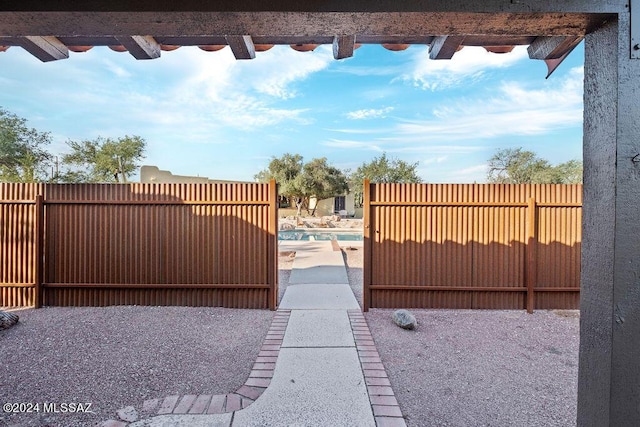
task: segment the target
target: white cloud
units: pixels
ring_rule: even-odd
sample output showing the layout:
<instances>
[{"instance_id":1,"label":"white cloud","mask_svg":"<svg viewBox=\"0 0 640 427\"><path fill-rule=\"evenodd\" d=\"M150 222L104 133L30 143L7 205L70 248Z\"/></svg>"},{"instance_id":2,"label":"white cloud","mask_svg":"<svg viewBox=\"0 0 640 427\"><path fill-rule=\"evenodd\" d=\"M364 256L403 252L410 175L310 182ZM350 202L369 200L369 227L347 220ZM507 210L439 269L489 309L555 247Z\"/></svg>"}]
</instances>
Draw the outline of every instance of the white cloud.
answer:
<instances>
[{"instance_id":1,"label":"white cloud","mask_svg":"<svg viewBox=\"0 0 640 427\"><path fill-rule=\"evenodd\" d=\"M441 90L475 81L482 78L488 69L509 67L519 61L527 58L526 46L518 46L512 52L504 54L491 53L480 47L467 46L455 54L451 60L431 60L424 51L416 52L414 56L414 64L411 71L403 75L402 80L410 82L416 86L428 90Z\"/></svg>"},{"instance_id":2,"label":"white cloud","mask_svg":"<svg viewBox=\"0 0 640 427\"><path fill-rule=\"evenodd\" d=\"M353 111L346 114L346 117L353 120L369 119L378 118L383 118L395 108L391 107L387 107L380 109L365 109Z\"/></svg>"},{"instance_id":3,"label":"white cloud","mask_svg":"<svg viewBox=\"0 0 640 427\"><path fill-rule=\"evenodd\" d=\"M372 128L358 129L341 128L337 129L326 129L326 130L334 132L350 134L377 134L385 132L390 130L378 129L370 129Z\"/></svg>"},{"instance_id":4,"label":"white cloud","mask_svg":"<svg viewBox=\"0 0 640 427\"><path fill-rule=\"evenodd\" d=\"M476 182L481 183L486 181L487 165L485 164L480 164L467 167L459 168L445 167L441 166L437 168L419 168L420 175L425 177L427 182L454 183L471 183Z\"/></svg>"},{"instance_id":5,"label":"white cloud","mask_svg":"<svg viewBox=\"0 0 640 427\"><path fill-rule=\"evenodd\" d=\"M369 141L359 141L349 140L335 139L331 139L322 143L322 145L335 148L346 149L362 149L379 152L385 151L382 148L373 142Z\"/></svg>"},{"instance_id":6,"label":"white cloud","mask_svg":"<svg viewBox=\"0 0 640 427\"><path fill-rule=\"evenodd\" d=\"M436 164L445 162L448 158L450 156L444 155L442 156L432 157L425 160L421 163L426 165L429 164Z\"/></svg>"},{"instance_id":7,"label":"white cloud","mask_svg":"<svg viewBox=\"0 0 640 427\"><path fill-rule=\"evenodd\" d=\"M168 125L179 126L184 131L184 137L193 140L208 140L226 127L238 128L247 131L255 131L263 127L291 121L300 124L309 124L314 120L306 115L307 108L284 108L279 105L282 101L296 96L295 84L328 66L332 59L331 52L320 48L315 52L306 55L281 46L264 53L258 53L256 59L249 61L237 61L228 47L217 52L207 53L195 47L187 47L164 54L158 61L164 62L160 71L148 69L147 64L111 52L103 53L103 74L116 75L121 79L132 77L125 83L106 84L104 79L94 78L92 93L98 93L95 99L85 105L93 104L93 109L99 109L101 105L108 105L111 110L120 112L119 123L127 123L132 127L141 122L161 126ZM81 97L82 93L71 95Z\"/></svg>"},{"instance_id":8,"label":"white cloud","mask_svg":"<svg viewBox=\"0 0 640 427\"><path fill-rule=\"evenodd\" d=\"M433 111L434 119L404 121L398 125L396 130L398 135L393 137L401 140L428 141L432 140L445 141L472 140L485 139L508 135L538 135L554 130L579 125L582 121L582 73L580 67L572 70L566 78L543 89L529 89L520 83L503 82L494 98L487 99L467 99L451 104L439 107Z\"/></svg>"},{"instance_id":9,"label":"white cloud","mask_svg":"<svg viewBox=\"0 0 640 427\"><path fill-rule=\"evenodd\" d=\"M247 75L249 83L257 92L283 99L287 99L297 96L296 91L290 87L292 83L304 80L312 74L324 70L333 61L332 52L328 47L322 46L309 53L301 53L287 47L280 46L272 48L264 57L259 52L253 64L243 64L243 74Z\"/></svg>"},{"instance_id":10,"label":"white cloud","mask_svg":"<svg viewBox=\"0 0 640 427\"><path fill-rule=\"evenodd\" d=\"M107 70L108 70L115 76L119 78L129 78L133 75L123 67L120 66L114 63L111 59L105 59L102 61Z\"/></svg>"}]
</instances>

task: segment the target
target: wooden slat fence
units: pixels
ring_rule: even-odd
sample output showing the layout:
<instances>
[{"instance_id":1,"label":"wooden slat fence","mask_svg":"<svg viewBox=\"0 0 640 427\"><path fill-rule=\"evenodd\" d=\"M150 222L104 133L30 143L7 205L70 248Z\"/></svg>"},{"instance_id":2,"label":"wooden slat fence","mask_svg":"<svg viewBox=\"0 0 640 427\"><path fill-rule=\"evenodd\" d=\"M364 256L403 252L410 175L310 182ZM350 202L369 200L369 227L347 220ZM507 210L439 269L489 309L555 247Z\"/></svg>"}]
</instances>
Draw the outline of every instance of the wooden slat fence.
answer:
<instances>
[{"instance_id":1,"label":"wooden slat fence","mask_svg":"<svg viewBox=\"0 0 640 427\"><path fill-rule=\"evenodd\" d=\"M432 184L372 184L365 181L364 202L364 308L461 308L508 309L576 309L579 303L581 238L582 185Z\"/></svg>"},{"instance_id":2,"label":"wooden slat fence","mask_svg":"<svg viewBox=\"0 0 640 427\"><path fill-rule=\"evenodd\" d=\"M277 188L273 180L270 184L248 183L166 184L0 184L0 306L65 306L154 305L217 306L237 308L277 308Z\"/></svg>"}]
</instances>

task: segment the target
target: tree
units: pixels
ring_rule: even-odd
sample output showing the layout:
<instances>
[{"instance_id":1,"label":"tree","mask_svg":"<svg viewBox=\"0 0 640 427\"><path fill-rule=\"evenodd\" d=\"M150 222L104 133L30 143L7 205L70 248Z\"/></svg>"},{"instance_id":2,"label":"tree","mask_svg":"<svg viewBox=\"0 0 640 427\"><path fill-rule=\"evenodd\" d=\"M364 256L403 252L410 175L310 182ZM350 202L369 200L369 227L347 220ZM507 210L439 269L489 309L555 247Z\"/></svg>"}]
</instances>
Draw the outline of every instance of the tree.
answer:
<instances>
[{"instance_id":1,"label":"tree","mask_svg":"<svg viewBox=\"0 0 640 427\"><path fill-rule=\"evenodd\" d=\"M67 145L71 148L71 153L63 155L62 161L69 169L59 178L65 182L77 183L81 182L96 183L127 182L127 178L136 172L139 167L139 161L143 158L146 145L145 140L138 136L125 136L115 140L108 138L99 137L95 140L73 141L68 141Z\"/></svg>"},{"instance_id":2,"label":"tree","mask_svg":"<svg viewBox=\"0 0 640 427\"><path fill-rule=\"evenodd\" d=\"M319 200L347 193L349 189L347 179L343 172L336 168L328 164L326 158L316 158L303 166L303 171L295 180L298 193L297 197L309 207L309 198L314 197ZM298 216L302 207L302 203L298 204ZM315 216L315 206L311 214Z\"/></svg>"},{"instance_id":3,"label":"tree","mask_svg":"<svg viewBox=\"0 0 640 427\"><path fill-rule=\"evenodd\" d=\"M418 183L422 182L416 171L419 162L409 163L399 159L388 159L385 152L379 158L375 158L369 162L364 162L350 177L350 186L355 195L356 206L362 206L363 200L363 182L366 178L375 183Z\"/></svg>"},{"instance_id":4,"label":"tree","mask_svg":"<svg viewBox=\"0 0 640 427\"><path fill-rule=\"evenodd\" d=\"M554 167L555 177L555 182L565 184L579 184L583 182L583 165L582 161L575 160L571 160L560 164Z\"/></svg>"},{"instance_id":5,"label":"tree","mask_svg":"<svg viewBox=\"0 0 640 427\"><path fill-rule=\"evenodd\" d=\"M36 182L46 180L48 169L52 156L43 148L51 143L50 134L26 127L26 119L19 117L0 108L0 181L9 182Z\"/></svg>"},{"instance_id":6,"label":"tree","mask_svg":"<svg viewBox=\"0 0 640 427\"><path fill-rule=\"evenodd\" d=\"M530 183L540 184L545 183L559 184L582 183L582 162L575 160L570 161L553 166L548 161L537 156L534 152L517 148L515 149L502 149L497 151L489 160L489 170L487 176L488 182L493 183L509 183L513 184Z\"/></svg>"},{"instance_id":7,"label":"tree","mask_svg":"<svg viewBox=\"0 0 640 427\"><path fill-rule=\"evenodd\" d=\"M286 153L280 158L273 156L268 166L253 177L260 182L267 182L274 178L279 185L279 194L297 206L298 217L303 207L308 207L310 198L314 197L321 199L345 193L348 189L347 180L344 174L336 168L328 164L326 158L317 158L304 165L302 155Z\"/></svg>"},{"instance_id":8,"label":"tree","mask_svg":"<svg viewBox=\"0 0 640 427\"><path fill-rule=\"evenodd\" d=\"M303 165L303 157L298 154L291 154L287 153L279 158L273 156L267 168L259 172L253 177L259 182L268 182L273 178L279 185L279 197L286 199L291 205L293 194L296 194L295 179L302 171Z\"/></svg>"}]
</instances>

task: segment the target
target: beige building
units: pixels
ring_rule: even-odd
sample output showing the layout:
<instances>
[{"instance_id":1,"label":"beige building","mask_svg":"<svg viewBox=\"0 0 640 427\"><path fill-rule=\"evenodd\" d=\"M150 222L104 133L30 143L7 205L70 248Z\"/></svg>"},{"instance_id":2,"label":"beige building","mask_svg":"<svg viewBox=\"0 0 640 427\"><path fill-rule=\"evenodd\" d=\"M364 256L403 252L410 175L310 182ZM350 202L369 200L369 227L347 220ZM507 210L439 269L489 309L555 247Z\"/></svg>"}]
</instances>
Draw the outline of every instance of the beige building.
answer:
<instances>
[{"instance_id":1,"label":"beige building","mask_svg":"<svg viewBox=\"0 0 640 427\"><path fill-rule=\"evenodd\" d=\"M191 176L175 175L167 170L160 170L157 166L145 165L140 168L140 182L143 183L213 183L236 182L241 182L243 181L221 180L216 180L205 177Z\"/></svg>"}]
</instances>

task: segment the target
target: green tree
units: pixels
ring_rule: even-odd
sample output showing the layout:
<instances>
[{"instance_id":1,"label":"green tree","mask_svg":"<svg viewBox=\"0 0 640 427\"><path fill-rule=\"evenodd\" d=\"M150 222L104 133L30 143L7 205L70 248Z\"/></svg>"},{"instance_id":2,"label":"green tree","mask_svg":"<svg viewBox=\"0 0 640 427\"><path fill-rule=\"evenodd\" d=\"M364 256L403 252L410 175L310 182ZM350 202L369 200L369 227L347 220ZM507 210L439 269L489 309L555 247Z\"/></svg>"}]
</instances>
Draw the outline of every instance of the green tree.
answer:
<instances>
[{"instance_id":1,"label":"green tree","mask_svg":"<svg viewBox=\"0 0 640 427\"><path fill-rule=\"evenodd\" d=\"M52 155L43 148L51 143L51 139L49 133L26 127L26 120L4 110L0 107L0 181L9 182L33 182L46 181Z\"/></svg>"},{"instance_id":2,"label":"green tree","mask_svg":"<svg viewBox=\"0 0 640 427\"><path fill-rule=\"evenodd\" d=\"M127 182L127 179L139 169L139 161L144 158L146 143L144 139L138 136L125 136L117 139L104 138L100 137L94 140L74 141L68 141L67 144L72 152L64 155L62 160L67 169L60 177L61 181L73 183L100 183Z\"/></svg>"},{"instance_id":3,"label":"green tree","mask_svg":"<svg viewBox=\"0 0 640 427\"><path fill-rule=\"evenodd\" d=\"M489 170L487 176L488 182L493 183L506 183L513 184L532 183L537 184L548 183L557 184L582 183L582 162L575 160L559 164L554 166L544 159L538 157L536 153L519 148L513 149L499 149L489 160Z\"/></svg>"},{"instance_id":4,"label":"green tree","mask_svg":"<svg viewBox=\"0 0 640 427\"><path fill-rule=\"evenodd\" d=\"M273 157L266 168L253 177L260 182L266 182L274 178L279 185L279 194L297 207L297 214L300 215L303 208L308 207L310 198L315 197L320 199L344 194L348 189L346 176L338 169L328 164L326 158L313 159L309 163L304 164L302 155L285 153L281 158Z\"/></svg>"},{"instance_id":5,"label":"green tree","mask_svg":"<svg viewBox=\"0 0 640 427\"><path fill-rule=\"evenodd\" d=\"M291 154L287 153L279 158L273 156L267 167L253 177L260 182L267 182L272 179L276 180L279 186L279 196L290 204L296 203L292 196L297 192L295 180L298 175L302 172L303 164L303 157L298 154Z\"/></svg>"},{"instance_id":6,"label":"green tree","mask_svg":"<svg viewBox=\"0 0 640 427\"><path fill-rule=\"evenodd\" d=\"M381 157L375 158L369 162L365 162L360 166L356 170L350 177L350 185L351 189L354 193L356 206L362 206L363 200L363 180L368 179L374 183L418 183L422 182L421 178L418 176L417 171L418 162L414 163L409 163L399 159L389 159L384 152Z\"/></svg>"},{"instance_id":7,"label":"green tree","mask_svg":"<svg viewBox=\"0 0 640 427\"><path fill-rule=\"evenodd\" d=\"M320 200L338 195L342 195L347 193L349 189L347 178L343 172L336 168L328 164L326 158L316 158L304 165L302 173L296 178L296 188L298 191L297 198L298 216L303 205L309 206L309 198L314 197ZM311 214L315 216L315 206Z\"/></svg>"},{"instance_id":8,"label":"green tree","mask_svg":"<svg viewBox=\"0 0 640 427\"><path fill-rule=\"evenodd\" d=\"M567 184L581 184L583 181L583 165L582 161L574 160L570 160L570 161L559 164L553 168L555 173L554 182L558 183Z\"/></svg>"}]
</instances>

